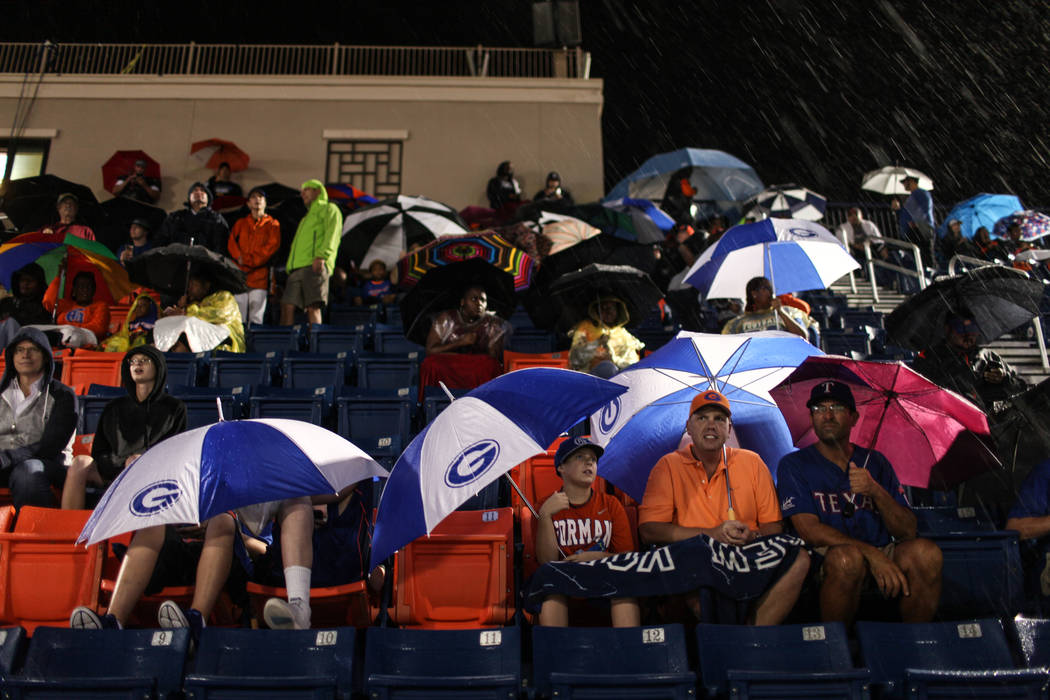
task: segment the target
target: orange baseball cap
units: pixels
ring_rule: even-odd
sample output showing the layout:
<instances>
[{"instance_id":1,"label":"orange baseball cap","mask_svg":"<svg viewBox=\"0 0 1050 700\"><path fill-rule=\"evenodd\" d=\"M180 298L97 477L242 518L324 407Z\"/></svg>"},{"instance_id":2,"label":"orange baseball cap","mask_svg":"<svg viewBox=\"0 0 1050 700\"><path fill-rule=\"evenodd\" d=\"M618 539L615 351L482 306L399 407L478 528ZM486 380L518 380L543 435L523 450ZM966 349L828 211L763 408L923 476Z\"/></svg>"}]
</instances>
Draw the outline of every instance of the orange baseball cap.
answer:
<instances>
[{"instance_id":1,"label":"orange baseball cap","mask_svg":"<svg viewBox=\"0 0 1050 700\"><path fill-rule=\"evenodd\" d=\"M691 401L689 416L697 411L708 406L717 406L724 410L727 415L731 417L731 410L729 400L721 393L715 390L708 390L697 393Z\"/></svg>"}]
</instances>

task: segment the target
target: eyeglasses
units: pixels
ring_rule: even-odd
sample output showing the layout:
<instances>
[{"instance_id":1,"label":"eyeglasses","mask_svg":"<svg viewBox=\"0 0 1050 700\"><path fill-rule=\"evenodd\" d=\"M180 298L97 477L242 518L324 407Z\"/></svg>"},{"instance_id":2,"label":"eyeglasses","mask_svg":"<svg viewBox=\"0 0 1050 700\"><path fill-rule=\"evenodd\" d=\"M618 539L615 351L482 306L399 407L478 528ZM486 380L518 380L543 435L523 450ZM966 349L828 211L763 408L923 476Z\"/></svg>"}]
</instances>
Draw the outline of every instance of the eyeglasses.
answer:
<instances>
[{"instance_id":1,"label":"eyeglasses","mask_svg":"<svg viewBox=\"0 0 1050 700\"><path fill-rule=\"evenodd\" d=\"M820 405L817 405L810 407L811 414L816 415L824 415L830 413L841 414L846 412L849 410L847 406L842 404L824 404Z\"/></svg>"},{"instance_id":2,"label":"eyeglasses","mask_svg":"<svg viewBox=\"0 0 1050 700\"><path fill-rule=\"evenodd\" d=\"M129 360L129 366L143 366L150 365L154 362L150 358L142 356L138 356Z\"/></svg>"},{"instance_id":3,"label":"eyeglasses","mask_svg":"<svg viewBox=\"0 0 1050 700\"><path fill-rule=\"evenodd\" d=\"M21 346L16 346L14 349L14 355L31 355L42 354L42 349L35 345L25 345Z\"/></svg>"}]
</instances>

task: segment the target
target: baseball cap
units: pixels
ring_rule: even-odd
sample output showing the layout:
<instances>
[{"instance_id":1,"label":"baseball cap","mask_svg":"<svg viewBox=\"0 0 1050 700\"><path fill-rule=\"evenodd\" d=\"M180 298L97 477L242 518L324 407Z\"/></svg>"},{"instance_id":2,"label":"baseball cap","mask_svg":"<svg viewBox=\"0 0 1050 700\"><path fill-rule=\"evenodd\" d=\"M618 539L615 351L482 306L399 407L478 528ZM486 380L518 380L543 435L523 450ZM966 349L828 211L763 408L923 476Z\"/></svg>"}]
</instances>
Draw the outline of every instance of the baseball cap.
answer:
<instances>
[{"instance_id":1,"label":"baseball cap","mask_svg":"<svg viewBox=\"0 0 1050 700\"><path fill-rule=\"evenodd\" d=\"M559 467L569 456L578 450L585 447L589 447L595 450L597 456L600 458L604 451L602 447L596 443L588 436L581 436L566 439L559 445L554 458L554 464L555 468Z\"/></svg>"},{"instance_id":2,"label":"baseball cap","mask_svg":"<svg viewBox=\"0 0 1050 700\"><path fill-rule=\"evenodd\" d=\"M556 171L552 171L547 174L547 180L556 180L560 182L561 180L560 174Z\"/></svg>"},{"instance_id":3,"label":"baseball cap","mask_svg":"<svg viewBox=\"0 0 1050 700\"><path fill-rule=\"evenodd\" d=\"M951 330L961 335L975 334L979 334L981 330L978 324L973 319L956 316L951 316L946 320Z\"/></svg>"},{"instance_id":4,"label":"baseball cap","mask_svg":"<svg viewBox=\"0 0 1050 700\"><path fill-rule=\"evenodd\" d=\"M135 165L140 165L144 167L148 165L147 161L144 159L140 158L135 161Z\"/></svg>"},{"instance_id":5,"label":"baseball cap","mask_svg":"<svg viewBox=\"0 0 1050 700\"><path fill-rule=\"evenodd\" d=\"M856 406L855 401L851 390L848 385L842 382L829 380L815 385L811 391L811 395L806 405L809 408L824 400L833 400L849 407L851 411L856 411Z\"/></svg>"},{"instance_id":6,"label":"baseball cap","mask_svg":"<svg viewBox=\"0 0 1050 700\"><path fill-rule=\"evenodd\" d=\"M729 401L723 394L715 390L708 390L699 393L692 399L689 414L690 416L697 411L708 406L717 406L723 409L727 415L731 416L732 414Z\"/></svg>"},{"instance_id":7,"label":"baseball cap","mask_svg":"<svg viewBox=\"0 0 1050 700\"><path fill-rule=\"evenodd\" d=\"M251 189L248 193L249 200L255 193L259 193L265 200L266 196L266 191L263 187L257 186Z\"/></svg>"},{"instance_id":8,"label":"baseball cap","mask_svg":"<svg viewBox=\"0 0 1050 700\"><path fill-rule=\"evenodd\" d=\"M908 180L913 180L917 182L918 182L918 177L911 175L907 175L902 178L899 182L903 183L907 181Z\"/></svg>"},{"instance_id":9,"label":"baseball cap","mask_svg":"<svg viewBox=\"0 0 1050 700\"><path fill-rule=\"evenodd\" d=\"M75 194L68 192L59 195L56 202L56 206L60 204L67 199L72 199L75 204L79 204L79 198Z\"/></svg>"},{"instance_id":10,"label":"baseball cap","mask_svg":"<svg viewBox=\"0 0 1050 700\"><path fill-rule=\"evenodd\" d=\"M129 225L137 225L147 230L147 231L151 231L152 229L150 222L145 219L141 218L134 218Z\"/></svg>"}]
</instances>

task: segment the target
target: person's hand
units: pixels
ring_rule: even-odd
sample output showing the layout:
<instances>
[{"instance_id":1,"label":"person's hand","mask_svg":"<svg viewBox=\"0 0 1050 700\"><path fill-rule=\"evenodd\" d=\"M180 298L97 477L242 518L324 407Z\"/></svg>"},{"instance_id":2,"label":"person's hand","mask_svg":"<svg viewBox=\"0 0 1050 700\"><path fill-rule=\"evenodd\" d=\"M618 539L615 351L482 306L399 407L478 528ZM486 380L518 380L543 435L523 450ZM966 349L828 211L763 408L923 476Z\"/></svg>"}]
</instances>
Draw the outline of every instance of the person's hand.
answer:
<instances>
[{"instance_id":1,"label":"person's hand","mask_svg":"<svg viewBox=\"0 0 1050 700\"><path fill-rule=\"evenodd\" d=\"M130 467L135 460L141 456L141 454L137 453L130 456L126 459L124 464L125 468Z\"/></svg>"},{"instance_id":2,"label":"person's hand","mask_svg":"<svg viewBox=\"0 0 1050 700\"><path fill-rule=\"evenodd\" d=\"M901 205L898 198L892 199L890 204L891 210L896 212L900 209Z\"/></svg>"},{"instance_id":3,"label":"person's hand","mask_svg":"<svg viewBox=\"0 0 1050 700\"><path fill-rule=\"evenodd\" d=\"M779 310L783 307L783 303L779 298L774 296L771 301L771 308L775 310Z\"/></svg>"},{"instance_id":4,"label":"person's hand","mask_svg":"<svg viewBox=\"0 0 1050 700\"><path fill-rule=\"evenodd\" d=\"M315 274L321 274L324 268L324 258L314 258L312 265L312 269Z\"/></svg>"},{"instance_id":5,"label":"person's hand","mask_svg":"<svg viewBox=\"0 0 1050 700\"><path fill-rule=\"evenodd\" d=\"M877 491L881 487L874 479L868 470L858 467L854 462L850 462L849 477L851 489L852 493L874 497Z\"/></svg>"},{"instance_id":6,"label":"person's hand","mask_svg":"<svg viewBox=\"0 0 1050 700\"><path fill-rule=\"evenodd\" d=\"M470 332L461 336L459 342L459 346L466 347L474 345L477 341L477 332Z\"/></svg>"},{"instance_id":7,"label":"person's hand","mask_svg":"<svg viewBox=\"0 0 1050 700\"><path fill-rule=\"evenodd\" d=\"M738 545L743 545L748 543L753 537L750 530L747 525L737 520L727 520L717 527L715 533L714 538L719 541L727 544Z\"/></svg>"},{"instance_id":8,"label":"person's hand","mask_svg":"<svg viewBox=\"0 0 1050 700\"><path fill-rule=\"evenodd\" d=\"M131 260L133 256L132 249L125 247L120 254L120 262L125 263Z\"/></svg>"},{"instance_id":9,"label":"person's hand","mask_svg":"<svg viewBox=\"0 0 1050 700\"><path fill-rule=\"evenodd\" d=\"M1005 378L1005 372L1001 366L996 365L985 370L982 375L984 380L989 383L1000 384Z\"/></svg>"},{"instance_id":10,"label":"person's hand","mask_svg":"<svg viewBox=\"0 0 1050 700\"><path fill-rule=\"evenodd\" d=\"M162 311L162 316L166 317L170 316L179 315L183 314L182 310L175 306L169 306Z\"/></svg>"},{"instance_id":11,"label":"person's hand","mask_svg":"<svg viewBox=\"0 0 1050 700\"><path fill-rule=\"evenodd\" d=\"M873 577L882 595L887 598L892 598L902 594L906 596L910 596L910 590L906 576L897 565L879 550L873 548L872 553L865 555Z\"/></svg>"},{"instance_id":12,"label":"person's hand","mask_svg":"<svg viewBox=\"0 0 1050 700\"><path fill-rule=\"evenodd\" d=\"M539 513L540 517L549 517L570 507L570 503L567 494L562 491L557 491L548 498L541 507Z\"/></svg>"}]
</instances>

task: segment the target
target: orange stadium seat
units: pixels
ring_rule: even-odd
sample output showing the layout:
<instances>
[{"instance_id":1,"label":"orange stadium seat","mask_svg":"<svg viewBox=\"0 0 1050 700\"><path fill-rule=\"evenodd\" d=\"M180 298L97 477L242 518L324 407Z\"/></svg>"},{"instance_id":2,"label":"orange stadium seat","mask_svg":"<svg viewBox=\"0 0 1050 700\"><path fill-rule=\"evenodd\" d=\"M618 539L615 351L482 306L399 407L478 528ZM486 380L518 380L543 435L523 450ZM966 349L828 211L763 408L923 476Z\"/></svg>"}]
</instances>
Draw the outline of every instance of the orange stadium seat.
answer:
<instances>
[{"instance_id":1,"label":"orange stadium seat","mask_svg":"<svg viewBox=\"0 0 1050 700\"><path fill-rule=\"evenodd\" d=\"M121 364L125 353L78 350L74 353L65 357L63 363L61 381L68 386L72 387L77 394L84 394L92 383L110 386L121 386Z\"/></svg>"},{"instance_id":2,"label":"orange stadium seat","mask_svg":"<svg viewBox=\"0 0 1050 700\"><path fill-rule=\"evenodd\" d=\"M505 350L503 361L504 367L507 372L529 367L546 367L569 368L568 351L544 353L524 353Z\"/></svg>"},{"instance_id":3,"label":"orange stadium seat","mask_svg":"<svg viewBox=\"0 0 1050 700\"><path fill-rule=\"evenodd\" d=\"M94 437L94 433L76 435L73 447L73 456L91 456Z\"/></svg>"},{"instance_id":4,"label":"orange stadium seat","mask_svg":"<svg viewBox=\"0 0 1050 700\"><path fill-rule=\"evenodd\" d=\"M460 629L504 625L512 619L515 611L513 587L513 511L510 507L490 510L452 512L429 536L420 537L395 555L391 618L395 624L405 627L420 627L432 629Z\"/></svg>"},{"instance_id":5,"label":"orange stadium seat","mask_svg":"<svg viewBox=\"0 0 1050 700\"><path fill-rule=\"evenodd\" d=\"M375 616L365 584L363 580L338 586L310 588L311 623L314 628L351 626L361 628L370 626ZM286 599L287 593L285 588L266 586L250 582L246 585L254 615L257 620L262 620L264 603L271 597Z\"/></svg>"},{"instance_id":6,"label":"orange stadium seat","mask_svg":"<svg viewBox=\"0 0 1050 700\"><path fill-rule=\"evenodd\" d=\"M110 323L108 331L111 334L118 332L121 328L132 305L129 303L113 303L109 305L110 313Z\"/></svg>"}]
</instances>

